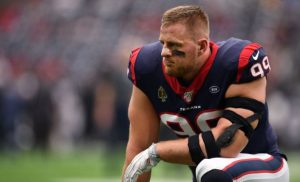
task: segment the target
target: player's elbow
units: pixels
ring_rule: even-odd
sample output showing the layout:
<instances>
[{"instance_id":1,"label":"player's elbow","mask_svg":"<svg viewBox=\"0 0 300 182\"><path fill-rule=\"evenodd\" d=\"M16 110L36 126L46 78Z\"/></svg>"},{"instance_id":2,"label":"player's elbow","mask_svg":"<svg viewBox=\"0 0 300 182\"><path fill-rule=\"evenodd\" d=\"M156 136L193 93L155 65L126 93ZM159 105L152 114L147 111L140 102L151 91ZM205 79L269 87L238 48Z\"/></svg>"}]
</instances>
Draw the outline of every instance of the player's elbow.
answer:
<instances>
[{"instance_id":1,"label":"player's elbow","mask_svg":"<svg viewBox=\"0 0 300 182\"><path fill-rule=\"evenodd\" d=\"M248 140L246 136L240 131L238 131L235 136L234 139L234 141L228 146L221 149L221 151L220 155L223 157L229 158L233 158L237 156L246 146L248 142Z\"/></svg>"}]
</instances>

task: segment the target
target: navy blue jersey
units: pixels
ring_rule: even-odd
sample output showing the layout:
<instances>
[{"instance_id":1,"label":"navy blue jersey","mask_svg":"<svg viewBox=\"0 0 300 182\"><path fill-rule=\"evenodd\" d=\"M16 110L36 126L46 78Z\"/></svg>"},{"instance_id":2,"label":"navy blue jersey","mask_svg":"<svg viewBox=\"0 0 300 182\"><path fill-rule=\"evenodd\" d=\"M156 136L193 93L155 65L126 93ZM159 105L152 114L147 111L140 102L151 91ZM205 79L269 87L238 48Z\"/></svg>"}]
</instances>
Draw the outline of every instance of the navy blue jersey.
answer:
<instances>
[{"instance_id":1,"label":"navy blue jersey","mask_svg":"<svg viewBox=\"0 0 300 182\"><path fill-rule=\"evenodd\" d=\"M161 54L162 46L160 42L155 42L144 46L144 47L133 50L130 58L128 70L128 76L135 86L142 90L150 100L154 107L162 122L180 137L185 137L194 135L208 130L216 126L218 120L222 114L224 107L224 98L226 91L231 84L237 84L246 83L258 79L267 75L270 70L269 62L264 50L259 44L244 40L231 38L225 41L216 43L211 42L210 46L212 53L210 57L200 70L199 73L190 85L186 87L180 84L176 78L166 74L163 67ZM267 153L276 154L279 152L276 140L276 136L268 121L268 109L266 104L265 111L263 116L244 150L241 152L248 153Z\"/></svg>"}]
</instances>

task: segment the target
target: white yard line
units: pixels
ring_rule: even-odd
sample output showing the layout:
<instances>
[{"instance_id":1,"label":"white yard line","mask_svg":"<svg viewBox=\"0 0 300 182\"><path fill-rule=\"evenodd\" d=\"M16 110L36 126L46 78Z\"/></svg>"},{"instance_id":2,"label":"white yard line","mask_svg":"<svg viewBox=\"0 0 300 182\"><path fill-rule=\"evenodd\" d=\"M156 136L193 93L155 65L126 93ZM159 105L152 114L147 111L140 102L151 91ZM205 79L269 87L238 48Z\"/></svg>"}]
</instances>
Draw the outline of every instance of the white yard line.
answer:
<instances>
[{"instance_id":1,"label":"white yard line","mask_svg":"<svg viewBox=\"0 0 300 182\"><path fill-rule=\"evenodd\" d=\"M61 178L63 179L58 179L54 181L56 182L117 182L121 180L118 178ZM153 182L190 182L193 180L188 180L184 179L180 180L181 179L158 179L154 178L150 181Z\"/></svg>"}]
</instances>

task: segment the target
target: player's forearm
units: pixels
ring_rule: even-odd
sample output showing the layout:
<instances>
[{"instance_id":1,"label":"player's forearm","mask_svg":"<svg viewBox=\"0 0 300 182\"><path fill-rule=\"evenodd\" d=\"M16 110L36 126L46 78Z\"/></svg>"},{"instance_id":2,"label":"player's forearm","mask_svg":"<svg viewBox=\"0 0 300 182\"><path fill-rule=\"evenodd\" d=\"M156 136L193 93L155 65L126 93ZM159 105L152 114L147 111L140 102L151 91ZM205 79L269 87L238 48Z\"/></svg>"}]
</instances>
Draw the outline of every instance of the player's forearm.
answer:
<instances>
[{"instance_id":1,"label":"player's forearm","mask_svg":"<svg viewBox=\"0 0 300 182\"><path fill-rule=\"evenodd\" d=\"M190 165L194 165L194 164L190 156L189 150L188 147L188 140L186 139L177 139L179 140L175 140L165 141L157 143L156 148L156 150L161 160L165 161L166 162L183 164Z\"/></svg>"},{"instance_id":2,"label":"player's forearm","mask_svg":"<svg viewBox=\"0 0 300 182\"><path fill-rule=\"evenodd\" d=\"M188 146L188 139L186 138L187 139L182 139L166 141L157 143L156 148L157 153L161 159L162 160L166 162L190 165L195 165L191 158ZM229 146L221 149L220 154L223 157L236 157L232 155L237 155L242 149L245 145L245 142L238 139L236 138L241 137L242 133L240 133L234 137L235 141ZM205 146L203 141L201 135L199 135L200 139L200 143L199 144L205 156L207 156Z\"/></svg>"},{"instance_id":3,"label":"player's forearm","mask_svg":"<svg viewBox=\"0 0 300 182\"><path fill-rule=\"evenodd\" d=\"M188 139L186 138L187 139L182 139L166 141L157 143L156 148L157 153L161 159L162 160L166 162L183 164L190 165L195 165L191 158L188 146ZM246 146L247 142L244 135L241 131L240 131L236 133L236 134L231 145L227 147L220 150L220 155L223 157L234 157ZM205 156L207 156L206 151L206 149L203 141L201 135L199 135L201 150L202 150ZM215 137L220 135L218 131L213 130L213 133Z\"/></svg>"}]
</instances>

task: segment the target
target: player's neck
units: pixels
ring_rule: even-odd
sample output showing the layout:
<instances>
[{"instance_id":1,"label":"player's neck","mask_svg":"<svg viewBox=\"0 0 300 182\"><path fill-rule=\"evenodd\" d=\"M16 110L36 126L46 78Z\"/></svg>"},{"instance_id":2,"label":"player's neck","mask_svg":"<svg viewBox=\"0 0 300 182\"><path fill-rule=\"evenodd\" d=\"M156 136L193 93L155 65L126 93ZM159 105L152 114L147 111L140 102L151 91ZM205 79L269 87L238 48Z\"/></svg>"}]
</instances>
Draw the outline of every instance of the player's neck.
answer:
<instances>
[{"instance_id":1,"label":"player's neck","mask_svg":"<svg viewBox=\"0 0 300 182\"><path fill-rule=\"evenodd\" d=\"M205 64L208 60L211 55L211 48L210 48L208 49L204 52L204 53L199 59L198 64L195 65L195 69L188 75L185 76L185 77L178 79L180 83L182 83L183 86L189 85L199 73L201 69Z\"/></svg>"}]
</instances>

